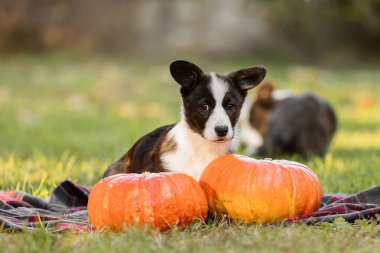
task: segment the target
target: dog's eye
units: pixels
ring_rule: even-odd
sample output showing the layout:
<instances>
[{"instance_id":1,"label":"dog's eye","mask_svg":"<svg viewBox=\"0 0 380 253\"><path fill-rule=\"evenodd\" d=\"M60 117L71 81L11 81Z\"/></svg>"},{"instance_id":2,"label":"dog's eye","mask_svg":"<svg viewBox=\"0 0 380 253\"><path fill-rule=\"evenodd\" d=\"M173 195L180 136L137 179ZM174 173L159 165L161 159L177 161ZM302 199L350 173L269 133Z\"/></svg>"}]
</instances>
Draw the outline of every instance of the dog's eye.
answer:
<instances>
[{"instance_id":1,"label":"dog's eye","mask_svg":"<svg viewBox=\"0 0 380 253\"><path fill-rule=\"evenodd\" d=\"M230 103L230 104L227 105L226 109L230 111L234 109L235 107L235 105Z\"/></svg>"},{"instance_id":2,"label":"dog's eye","mask_svg":"<svg viewBox=\"0 0 380 253\"><path fill-rule=\"evenodd\" d=\"M203 104L200 106L200 110L203 111L208 111L209 109L209 105L207 104Z\"/></svg>"}]
</instances>

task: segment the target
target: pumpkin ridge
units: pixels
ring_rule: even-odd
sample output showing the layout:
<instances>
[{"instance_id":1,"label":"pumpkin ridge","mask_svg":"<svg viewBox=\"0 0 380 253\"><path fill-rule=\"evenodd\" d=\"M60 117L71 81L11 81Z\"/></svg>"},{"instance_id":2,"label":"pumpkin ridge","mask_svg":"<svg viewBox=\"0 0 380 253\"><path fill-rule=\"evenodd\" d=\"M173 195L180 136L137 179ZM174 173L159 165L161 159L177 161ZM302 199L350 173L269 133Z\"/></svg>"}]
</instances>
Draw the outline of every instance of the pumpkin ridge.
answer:
<instances>
[{"instance_id":1,"label":"pumpkin ridge","mask_svg":"<svg viewBox=\"0 0 380 253\"><path fill-rule=\"evenodd\" d=\"M254 164L250 164L251 166L250 171L249 173L247 183L248 181L247 198L247 205L250 210L250 201L248 197L251 196L252 185L251 178L253 172L255 168L252 168L256 166Z\"/></svg>"},{"instance_id":2,"label":"pumpkin ridge","mask_svg":"<svg viewBox=\"0 0 380 253\"><path fill-rule=\"evenodd\" d=\"M170 192L174 192L174 194L170 197L172 197L172 201L171 205L173 205L173 206L168 207L176 211L170 218L172 218L172 217L176 219L175 224L171 224L173 225L177 225L180 223L179 214L181 211L180 209L182 200L180 199L176 190L178 188L178 189L182 189L182 187L178 187L177 186L176 181L175 179L171 177L167 177L168 185L170 188ZM163 217L161 217L164 221L166 223L170 226L170 224L171 222ZM177 173L173 173L173 177L177 177L182 174ZM164 192L164 196L167 197L165 193ZM177 205L175 206L173 204L173 203Z\"/></svg>"},{"instance_id":3,"label":"pumpkin ridge","mask_svg":"<svg viewBox=\"0 0 380 253\"><path fill-rule=\"evenodd\" d=\"M123 213L123 221L125 221L129 220L129 214L128 216L129 206L127 209L126 207ZM124 202L123 204L124 206L128 206L128 202L129 200L128 198L124 198ZM126 193L130 190L128 186L128 188L126 187L124 188L123 189L123 194L126 195Z\"/></svg>"},{"instance_id":4,"label":"pumpkin ridge","mask_svg":"<svg viewBox=\"0 0 380 253\"><path fill-rule=\"evenodd\" d=\"M108 208L110 200L109 195L110 195L109 193L111 189L112 188L107 188L107 189L104 195L102 208L106 208L104 207L107 206L107 212L104 213L107 215L104 215L103 220L103 221L106 220L108 222L110 219L110 209ZM104 181L108 183L112 182L113 178L112 177L111 179ZM110 227L112 230L112 226L110 223Z\"/></svg>"},{"instance_id":5,"label":"pumpkin ridge","mask_svg":"<svg viewBox=\"0 0 380 253\"><path fill-rule=\"evenodd\" d=\"M217 177L211 177L211 181L207 182L207 183L203 181L203 178L210 178L211 175L214 167L218 167L219 163L218 159L215 159L207 165L202 174L199 180L199 184L201 185L203 190L205 193L207 192L206 196L208 204L210 207L210 211L215 212L213 211L217 209L216 207L218 200L217 192L214 185L217 180L220 176L220 175L215 176Z\"/></svg>"},{"instance_id":6,"label":"pumpkin ridge","mask_svg":"<svg viewBox=\"0 0 380 253\"><path fill-rule=\"evenodd\" d=\"M188 189L189 193L181 191L179 195L179 192L176 192L176 202L178 207L179 205L182 206L186 205L185 210L189 209L196 210L196 204L191 201L183 201L185 197L186 199L187 200L193 200L194 189ZM177 177L181 177L185 179L185 183L182 185L188 184L189 186L189 183L188 178L182 175L177 175ZM178 188L182 190L182 187L178 186L176 180L172 180L173 184ZM184 222L184 220L180 220L180 219L177 221L178 225L182 225L182 222ZM187 214L185 211L186 215L185 214L184 218L187 219ZM177 211L179 208L177 207ZM187 196L182 196L185 195ZM186 203L181 203L184 202Z\"/></svg>"},{"instance_id":7,"label":"pumpkin ridge","mask_svg":"<svg viewBox=\"0 0 380 253\"><path fill-rule=\"evenodd\" d=\"M322 193L321 185L316 174L309 168L306 166L302 164L294 162L291 163L291 165L296 167L300 170L301 170L311 178L313 185L318 188L318 192L313 195L318 194L319 198L317 199L316 203L313 202L313 208L311 209L315 209L315 204L319 202L321 201L321 197ZM311 205L307 205L305 208L309 209L311 208L306 208L310 206ZM311 199L315 199L315 196L314 198Z\"/></svg>"},{"instance_id":8,"label":"pumpkin ridge","mask_svg":"<svg viewBox=\"0 0 380 253\"><path fill-rule=\"evenodd\" d=\"M227 209L225 205L220 201L223 197L223 194L220 193L220 188L218 188L222 185L220 179L223 178L224 175L229 172L226 168L227 168L232 164L236 162L233 158L235 156L233 155L228 155L229 161L224 164L224 166L221 166L219 170L220 173L215 178L216 185L215 185L213 189L215 193L215 197L217 201L218 199L218 205L222 204L224 209L226 210ZM228 185L228 182L231 177L225 177L227 178L226 182ZM219 162L218 165L219 167ZM217 183L219 182L220 184Z\"/></svg>"},{"instance_id":9,"label":"pumpkin ridge","mask_svg":"<svg viewBox=\"0 0 380 253\"><path fill-rule=\"evenodd\" d=\"M228 198L227 199L228 201L233 203L234 204L228 203L227 202L228 206L226 208L231 217L236 218L237 218L237 214L236 209L237 209L241 208L242 204L240 201L240 203L238 202L236 203L234 202L241 199L232 199L231 196L237 196L240 194L245 194L240 191L241 189L241 185L240 185L236 187L234 187L226 194ZM227 171L230 175L228 176L226 182L228 183L225 185L229 185L231 181L234 183L235 179L231 174L235 174L236 172L232 170L227 170ZM236 163L240 164L240 161L238 161L234 163ZM226 197L226 196L224 196L223 199L224 202Z\"/></svg>"},{"instance_id":10,"label":"pumpkin ridge","mask_svg":"<svg viewBox=\"0 0 380 253\"><path fill-rule=\"evenodd\" d=\"M150 216L152 220L152 224L155 226L160 223L160 219L164 219L162 215L157 215L161 210L163 201L166 200L166 197L162 198L163 197L157 197L159 191L161 196L163 195L162 188L164 181L172 177L169 175L161 174L156 177L153 178L149 177L149 179L145 181L147 192L147 193L149 197L151 208L150 207L151 212Z\"/></svg>"},{"instance_id":11,"label":"pumpkin ridge","mask_svg":"<svg viewBox=\"0 0 380 253\"><path fill-rule=\"evenodd\" d=\"M194 207L199 213L199 218L205 219L203 212L202 207L201 199L197 198L196 197L199 195L203 195L203 200L206 200L206 204L207 206L207 201L203 191L200 186L201 185L197 185L197 187L192 187L191 190L193 194L191 194L191 196L193 199L196 198L196 200L195 202L194 200ZM187 180L189 184L193 184L193 181L189 178L187 178ZM199 194L197 193L200 192Z\"/></svg>"},{"instance_id":12,"label":"pumpkin ridge","mask_svg":"<svg viewBox=\"0 0 380 253\"><path fill-rule=\"evenodd\" d=\"M137 181L138 187L138 193L139 205L140 215L137 220L133 221L136 223L139 225L140 225L140 221L144 220L145 216L145 212L143 207L144 205L144 198L146 197L143 188L144 188L143 181L143 177L141 176L139 177L138 178L138 183Z\"/></svg>"},{"instance_id":13,"label":"pumpkin ridge","mask_svg":"<svg viewBox=\"0 0 380 253\"><path fill-rule=\"evenodd\" d=\"M198 184L197 186L197 187L192 187L188 189L191 191L190 197L196 201L191 201L192 205L192 209L196 210L198 219L203 219L205 218L203 213L201 200L200 197L196 198L198 197L196 196L200 196L202 193L205 200L206 198L203 191L203 190L199 189L201 187ZM190 178L186 177L188 179L186 179L189 185L194 184L192 180ZM200 190L200 193L198 194L198 191ZM206 206L207 204L207 199L206 201ZM203 204L205 204L204 202Z\"/></svg>"},{"instance_id":14,"label":"pumpkin ridge","mask_svg":"<svg viewBox=\"0 0 380 253\"><path fill-rule=\"evenodd\" d=\"M297 185L294 178L293 171L290 169L285 165L284 167L288 172L292 181L292 187L293 185L292 193L290 215L290 217L294 217L295 215L296 209L296 205L297 189ZM282 167L281 164L280 167Z\"/></svg>"},{"instance_id":15,"label":"pumpkin ridge","mask_svg":"<svg viewBox=\"0 0 380 253\"><path fill-rule=\"evenodd\" d=\"M144 174L143 177L143 183L142 183L144 190L144 196L145 194L143 208L144 212L143 212L145 216L144 215L143 219L147 224L152 226L156 225L157 221L155 213L156 213L157 202L156 204L154 201L154 194L156 194L157 188L159 189L162 187L156 187L156 184L160 186L161 177L156 176L158 177L153 178L148 174Z\"/></svg>"}]
</instances>

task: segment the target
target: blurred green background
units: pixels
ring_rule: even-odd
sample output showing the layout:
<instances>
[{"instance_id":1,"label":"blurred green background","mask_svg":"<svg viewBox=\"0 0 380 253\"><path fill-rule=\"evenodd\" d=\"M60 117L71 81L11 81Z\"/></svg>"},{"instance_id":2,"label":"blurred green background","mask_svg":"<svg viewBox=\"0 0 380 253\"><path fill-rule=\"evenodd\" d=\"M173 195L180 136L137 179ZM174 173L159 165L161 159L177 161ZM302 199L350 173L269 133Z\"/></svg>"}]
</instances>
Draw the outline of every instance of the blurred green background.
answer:
<instances>
[{"instance_id":1,"label":"blurred green background","mask_svg":"<svg viewBox=\"0 0 380 253\"><path fill-rule=\"evenodd\" d=\"M112 1L112 2L81 0L54 1L2 0L0 4L0 51L5 52L41 52L61 50L98 53L160 55L186 53L199 56L208 55L226 55L267 53L272 56L284 56L309 63L352 63L356 61L377 60L380 53L380 0L361 0L332 1L326 0L285 1L225 0L196 1L182 0L178 1L166 0L157 1L147 0Z\"/></svg>"}]
</instances>

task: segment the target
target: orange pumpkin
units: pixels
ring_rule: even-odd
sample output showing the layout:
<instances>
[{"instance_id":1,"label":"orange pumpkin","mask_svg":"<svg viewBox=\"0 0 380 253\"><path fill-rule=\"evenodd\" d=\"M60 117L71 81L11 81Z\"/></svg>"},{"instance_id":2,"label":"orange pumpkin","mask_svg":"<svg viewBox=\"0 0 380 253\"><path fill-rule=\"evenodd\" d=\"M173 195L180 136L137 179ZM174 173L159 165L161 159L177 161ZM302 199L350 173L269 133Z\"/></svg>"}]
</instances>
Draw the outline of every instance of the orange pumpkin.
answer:
<instances>
[{"instance_id":1,"label":"orange pumpkin","mask_svg":"<svg viewBox=\"0 0 380 253\"><path fill-rule=\"evenodd\" d=\"M88 209L89 217L92 224L96 229L107 228L116 231L122 230L125 226L145 225L163 230L168 228L174 225L183 226L189 225L193 220L198 218L205 219L208 212L208 207L206 198L199 184L189 176L181 173L144 173L142 174L119 174L105 178L98 182L93 188L89 196Z\"/></svg>"},{"instance_id":2,"label":"orange pumpkin","mask_svg":"<svg viewBox=\"0 0 380 253\"><path fill-rule=\"evenodd\" d=\"M309 213L319 208L321 202L322 194L321 185L317 177L312 170L302 164L295 162L283 160L259 160L239 155L226 155L216 159L207 166L200 179L200 183L207 197L210 209L213 213L225 213L234 219L241 219L248 223L267 223L281 220L286 218L298 216Z\"/></svg>"}]
</instances>

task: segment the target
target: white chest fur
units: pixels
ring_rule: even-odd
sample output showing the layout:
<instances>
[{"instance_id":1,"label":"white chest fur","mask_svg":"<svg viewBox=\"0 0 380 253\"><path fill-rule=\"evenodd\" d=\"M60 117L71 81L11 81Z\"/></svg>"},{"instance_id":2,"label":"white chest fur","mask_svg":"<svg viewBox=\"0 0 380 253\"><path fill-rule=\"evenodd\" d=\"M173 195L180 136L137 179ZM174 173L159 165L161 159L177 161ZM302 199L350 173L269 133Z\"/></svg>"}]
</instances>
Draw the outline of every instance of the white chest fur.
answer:
<instances>
[{"instance_id":1,"label":"white chest fur","mask_svg":"<svg viewBox=\"0 0 380 253\"><path fill-rule=\"evenodd\" d=\"M161 158L165 168L170 171L184 173L191 176L198 181L206 166L213 160L218 157L228 153L231 146L231 141L223 142L224 143L213 142L206 140L200 135L192 131L184 120L181 120L169 133L169 137L173 139L176 144L176 148L174 151L164 154Z\"/></svg>"}]
</instances>

